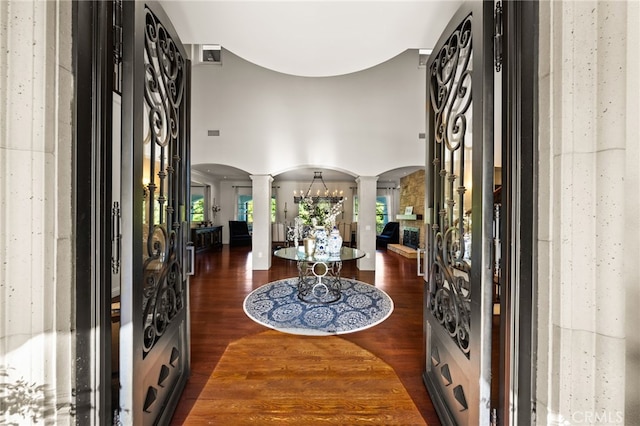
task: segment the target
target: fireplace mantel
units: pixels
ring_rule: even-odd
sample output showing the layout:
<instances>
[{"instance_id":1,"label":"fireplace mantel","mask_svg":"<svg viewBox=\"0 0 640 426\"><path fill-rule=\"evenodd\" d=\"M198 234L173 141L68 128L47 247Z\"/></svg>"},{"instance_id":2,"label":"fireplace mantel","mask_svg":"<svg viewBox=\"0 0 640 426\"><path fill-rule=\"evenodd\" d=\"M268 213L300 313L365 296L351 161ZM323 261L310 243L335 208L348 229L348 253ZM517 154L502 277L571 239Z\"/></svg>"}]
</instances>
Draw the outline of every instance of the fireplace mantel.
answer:
<instances>
[{"instance_id":1,"label":"fireplace mantel","mask_svg":"<svg viewBox=\"0 0 640 426\"><path fill-rule=\"evenodd\" d=\"M422 220L423 218L424 217L420 214L413 214L409 215L405 214L400 214L396 215L396 220Z\"/></svg>"}]
</instances>

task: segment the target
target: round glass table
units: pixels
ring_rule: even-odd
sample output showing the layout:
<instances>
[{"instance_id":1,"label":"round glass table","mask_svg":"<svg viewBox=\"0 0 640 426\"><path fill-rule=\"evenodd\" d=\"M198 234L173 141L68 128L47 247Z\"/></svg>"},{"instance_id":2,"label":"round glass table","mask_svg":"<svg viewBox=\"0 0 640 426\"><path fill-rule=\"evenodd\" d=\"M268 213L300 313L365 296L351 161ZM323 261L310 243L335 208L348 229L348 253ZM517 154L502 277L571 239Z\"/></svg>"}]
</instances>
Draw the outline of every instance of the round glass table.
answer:
<instances>
[{"instance_id":1,"label":"round glass table","mask_svg":"<svg viewBox=\"0 0 640 426\"><path fill-rule=\"evenodd\" d=\"M298 297L307 303L326 304L338 301L341 296L341 289L340 274L343 261L356 260L365 256L365 252L349 247L342 247L339 255L328 255L318 256L305 254L303 246L282 248L274 252L274 256L297 262L298 276Z\"/></svg>"}]
</instances>

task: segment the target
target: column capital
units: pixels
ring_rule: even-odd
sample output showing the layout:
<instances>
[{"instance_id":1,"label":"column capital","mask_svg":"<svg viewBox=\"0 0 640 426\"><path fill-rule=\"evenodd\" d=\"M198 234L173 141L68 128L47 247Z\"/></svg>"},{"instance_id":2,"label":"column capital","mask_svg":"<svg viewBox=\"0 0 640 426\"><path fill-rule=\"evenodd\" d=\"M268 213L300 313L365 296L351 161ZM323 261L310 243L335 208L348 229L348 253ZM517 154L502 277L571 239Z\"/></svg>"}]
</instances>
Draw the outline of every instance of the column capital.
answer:
<instances>
[{"instance_id":1,"label":"column capital","mask_svg":"<svg viewBox=\"0 0 640 426\"><path fill-rule=\"evenodd\" d=\"M273 182L274 179L272 175L268 174L253 174L249 176L252 181L257 181L265 179L267 179L269 183Z\"/></svg>"}]
</instances>

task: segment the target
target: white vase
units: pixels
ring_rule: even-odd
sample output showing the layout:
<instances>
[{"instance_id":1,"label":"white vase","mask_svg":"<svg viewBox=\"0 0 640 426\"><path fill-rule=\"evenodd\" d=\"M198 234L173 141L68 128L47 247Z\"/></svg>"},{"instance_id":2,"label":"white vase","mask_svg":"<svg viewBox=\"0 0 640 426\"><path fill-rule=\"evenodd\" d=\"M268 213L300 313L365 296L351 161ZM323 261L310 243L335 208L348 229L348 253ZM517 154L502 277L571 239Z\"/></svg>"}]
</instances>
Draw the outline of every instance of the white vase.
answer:
<instances>
[{"instance_id":1,"label":"white vase","mask_svg":"<svg viewBox=\"0 0 640 426\"><path fill-rule=\"evenodd\" d=\"M315 237L316 241L315 248L315 257L319 257L323 256L327 254L327 246L328 238L327 233L325 228L321 226L315 226Z\"/></svg>"},{"instance_id":2,"label":"white vase","mask_svg":"<svg viewBox=\"0 0 640 426\"><path fill-rule=\"evenodd\" d=\"M330 256L339 256L341 251L342 243L342 236L341 238L338 228L334 227L331 232L328 239L327 246L327 250Z\"/></svg>"}]
</instances>

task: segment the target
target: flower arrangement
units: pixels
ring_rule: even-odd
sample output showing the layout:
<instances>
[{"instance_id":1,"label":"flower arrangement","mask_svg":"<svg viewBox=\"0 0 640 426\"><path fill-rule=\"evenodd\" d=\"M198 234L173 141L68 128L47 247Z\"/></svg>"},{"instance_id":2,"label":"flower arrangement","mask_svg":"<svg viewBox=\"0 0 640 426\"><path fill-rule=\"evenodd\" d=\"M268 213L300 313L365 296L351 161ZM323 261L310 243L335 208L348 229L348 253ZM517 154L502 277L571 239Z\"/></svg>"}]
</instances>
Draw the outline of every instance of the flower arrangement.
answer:
<instances>
[{"instance_id":1,"label":"flower arrangement","mask_svg":"<svg viewBox=\"0 0 640 426\"><path fill-rule=\"evenodd\" d=\"M336 218L342 211L343 198L329 208L325 205L319 204L315 204L311 197L306 197L299 203L305 207L299 215L294 218L293 234L292 238L296 244L305 238L313 237L317 227L323 227L328 233L336 224Z\"/></svg>"},{"instance_id":2,"label":"flower arrangement","mask_svg":"<svg viewBox=\"0 0 640 426\"><path fill-rule=\"evenodd\" d=\"M306 208L299 216L302 220L304 224L314 226L322 226L329 230L336 225L336 218L342 211L343 198L329 208L325 205L315 204L311 197L306 197L301 203Z\"/></svg>"}]
</instances>

